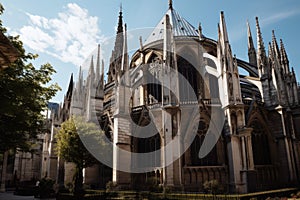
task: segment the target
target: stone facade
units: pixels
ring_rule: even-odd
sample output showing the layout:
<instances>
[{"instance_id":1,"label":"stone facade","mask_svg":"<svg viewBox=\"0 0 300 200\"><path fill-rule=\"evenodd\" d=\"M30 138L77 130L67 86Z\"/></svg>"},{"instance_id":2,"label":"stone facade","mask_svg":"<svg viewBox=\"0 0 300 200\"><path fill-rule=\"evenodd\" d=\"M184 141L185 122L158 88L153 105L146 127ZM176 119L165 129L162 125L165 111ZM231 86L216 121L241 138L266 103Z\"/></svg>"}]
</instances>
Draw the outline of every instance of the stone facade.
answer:
<instances>
[{"instance_id":1,"label":"stone facade","mask_svg":"<svg viewBox=\"0 0 300 200\"><path fill-rule=\"evenodd\" d=\"M119 188L143 188L144 183L151 177L156 177L157 183L163 186L188 191L203 191L203 183L210 180L217 180L225 192L243 193L298 185L300 178L300 118L299 91L294 70L289 68L289 62L283 42L278 45L274 32L266 53L258 19L256 17L257 45L255 49L249 23L248 27L248 49L249 61L239 59L232 53L223 11L221 11L217 42L203 35L201 26L196 29L176 12L170 0L168 10L144 44L141 40L140 48L129 58L127 51L127 29L123 22L122 10L120 12L115 43L110 61L106 84L104 80L104 65L100 60L100 47L99 45L95 72L92 58L88 77L84 82L81 70L76 84L71 80L69 90L57 120L57 124L65 120L71 114L81 114L89 121L97 120L114 146L113 153L113 167L110 169L100 164L92 169L85 169L85 183L104 186L107 181L114 181ZM153 161L152 171L141 173L129 173L116 170L121 166L135 169L139 168L134 157L121 157L118 152L119 148L132 153L146 153L161 149L160 153ZM139 135L125 117L130 117L138 126L144 126L153 121L157 134L147 138L140 138L132 135ZM215 138L217 142L206 156L200 159L198 155L207 135ZM177 137L186 136L195 130L196 134L189 146L182 140L171 147L171 152L163 148ZM215 109L221 109L225 121L219 135L210 127L216 121ZM71 169L61 167L56 176L62 178L58 174ZM171 164L166 165L169 159L166 155L176 158ZM250 74L246 77L238 72L242 69ZM197 119L196 128L189 125ZM195 106L200 110L195 113Z\"/></svg>"}]
</instances>

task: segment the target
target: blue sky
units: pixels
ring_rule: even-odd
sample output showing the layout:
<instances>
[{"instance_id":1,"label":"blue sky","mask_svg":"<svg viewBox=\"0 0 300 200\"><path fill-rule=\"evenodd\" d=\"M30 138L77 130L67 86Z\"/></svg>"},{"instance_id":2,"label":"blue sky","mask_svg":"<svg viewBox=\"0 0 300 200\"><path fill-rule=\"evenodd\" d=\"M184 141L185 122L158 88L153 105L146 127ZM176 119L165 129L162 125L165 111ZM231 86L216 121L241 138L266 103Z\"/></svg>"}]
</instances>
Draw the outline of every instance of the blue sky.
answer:
<instances>
[{"instance_id":1,"label":"blue sky","mask_svg":"<svg viewBox=\"0 0 300 200\"><path fill-rule=\"evenodd\" d=\"M1 16L4 26L9 29L9 34L14 35L19 34L28 52L36 53L40 56L33 64L38 65L48 62L54 66L57 72L53 77L53 81L58 83L63 89L52 100L56 102L61 102L67 89L71 73L77 77L80 64L85 68L98 43L102 44L103 51L101 55L107 68L111 45L114 39L120 5L122 1L124 20L127 24L129 32L129 50L133 51L137 48L139 35L146 39L151 27L155 27L168 8L168 0L129 0L125 1L117 0L79 0L75 1L61 0L46 1L28 0L24 1L18 0L1 0L6 12ZM274 28L278 41L282 37L290 62L290 66L294 67L300 82L300 58L299 51L300 43L299 39L300 31L300 0L259 0L245 1L229 0L225 1L199 0L173 0L174 8L188 21L196 28L201 21L204 36L217 40L217 25L219 21L220 11L224 11L230 41L233 53L239 58L247 60L247 46L246 23L248 19L256 43L255 15L259 17L264 41L266 47L271 38L271 32Z\"/></svg>"}]
</instances>

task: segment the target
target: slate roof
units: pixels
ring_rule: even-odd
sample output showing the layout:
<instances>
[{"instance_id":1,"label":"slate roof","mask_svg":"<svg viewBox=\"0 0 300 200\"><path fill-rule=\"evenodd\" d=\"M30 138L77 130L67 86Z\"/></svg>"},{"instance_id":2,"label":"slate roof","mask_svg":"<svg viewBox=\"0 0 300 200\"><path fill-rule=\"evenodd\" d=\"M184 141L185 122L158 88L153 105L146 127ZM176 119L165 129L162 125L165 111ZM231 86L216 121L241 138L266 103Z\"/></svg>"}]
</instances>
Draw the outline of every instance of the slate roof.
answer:
<instances>
[{"instance_id":1,"label":"slate roof","mask_svg":"<svg viewBox=\"0 0 300 200\"><path fill-rule=\"evenodd\" d=\"M198 36L198 32L189 22L179 15L177 11L172 8L170 8L163 17L154 29L150 35L147 39L145 43L146 44L147 44L163 39L164 31L164 20L166 15L169 15L170 19L170 22L172 26L173 34L175 37L178 36Z\"/></svg>"}]
</instances>

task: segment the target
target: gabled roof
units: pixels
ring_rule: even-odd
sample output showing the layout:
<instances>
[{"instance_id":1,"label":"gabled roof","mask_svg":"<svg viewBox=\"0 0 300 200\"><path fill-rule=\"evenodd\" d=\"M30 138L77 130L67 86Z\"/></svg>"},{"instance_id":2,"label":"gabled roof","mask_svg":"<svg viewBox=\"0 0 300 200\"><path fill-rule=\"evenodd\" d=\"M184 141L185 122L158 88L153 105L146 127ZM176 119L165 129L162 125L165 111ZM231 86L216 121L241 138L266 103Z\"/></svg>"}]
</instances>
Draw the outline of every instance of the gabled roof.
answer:
<instances>
[{"instance_id":1,"label":"gabled roof","mask_svg":"<svg viewBox=\"0 0 300 200\"><path fill-rule=\"evenodd\" d=\"M172 26L173 34L175 37L178 36L198 36L198 32L197 31L191 24L178 14L177 10L176 12L171 6L166 13L154 29L150 35L147 39L145 43L146 44L153 43L151 42L157 41L163 39L164 31L164 20L166 15L169 15L170 19L170 22Z\"/></svg>"}]
</instances>

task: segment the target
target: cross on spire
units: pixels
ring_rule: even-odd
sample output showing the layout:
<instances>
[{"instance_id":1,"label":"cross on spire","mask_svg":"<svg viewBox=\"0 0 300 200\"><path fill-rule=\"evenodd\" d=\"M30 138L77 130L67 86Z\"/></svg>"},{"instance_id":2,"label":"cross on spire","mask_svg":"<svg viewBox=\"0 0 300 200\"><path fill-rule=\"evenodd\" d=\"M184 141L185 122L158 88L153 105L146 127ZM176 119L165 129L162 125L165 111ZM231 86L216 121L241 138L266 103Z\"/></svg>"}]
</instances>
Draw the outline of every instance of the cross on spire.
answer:
<instances>
[{"instance_id":1,"label":"cross on spire","mask_svg":"<svg viewBox=\"0 0 300 200\"><path fill-rule=\"evenodd\" d=\"M118 34L122 32L123 32L123 18L122 13L123 15L122 10L122 3L120 4L119 19L118 23L117 34Z\"/></svg>"},{"instance_id":2,"label":"cross on spire","mask_svg":"<svg viewBox=\"0 0 300 200\"><path fill-rule=\"evenodd\" d=\"M169 9L173 9L173 1L171 0L169 0Z\"/></svg>"}]
</instances>

